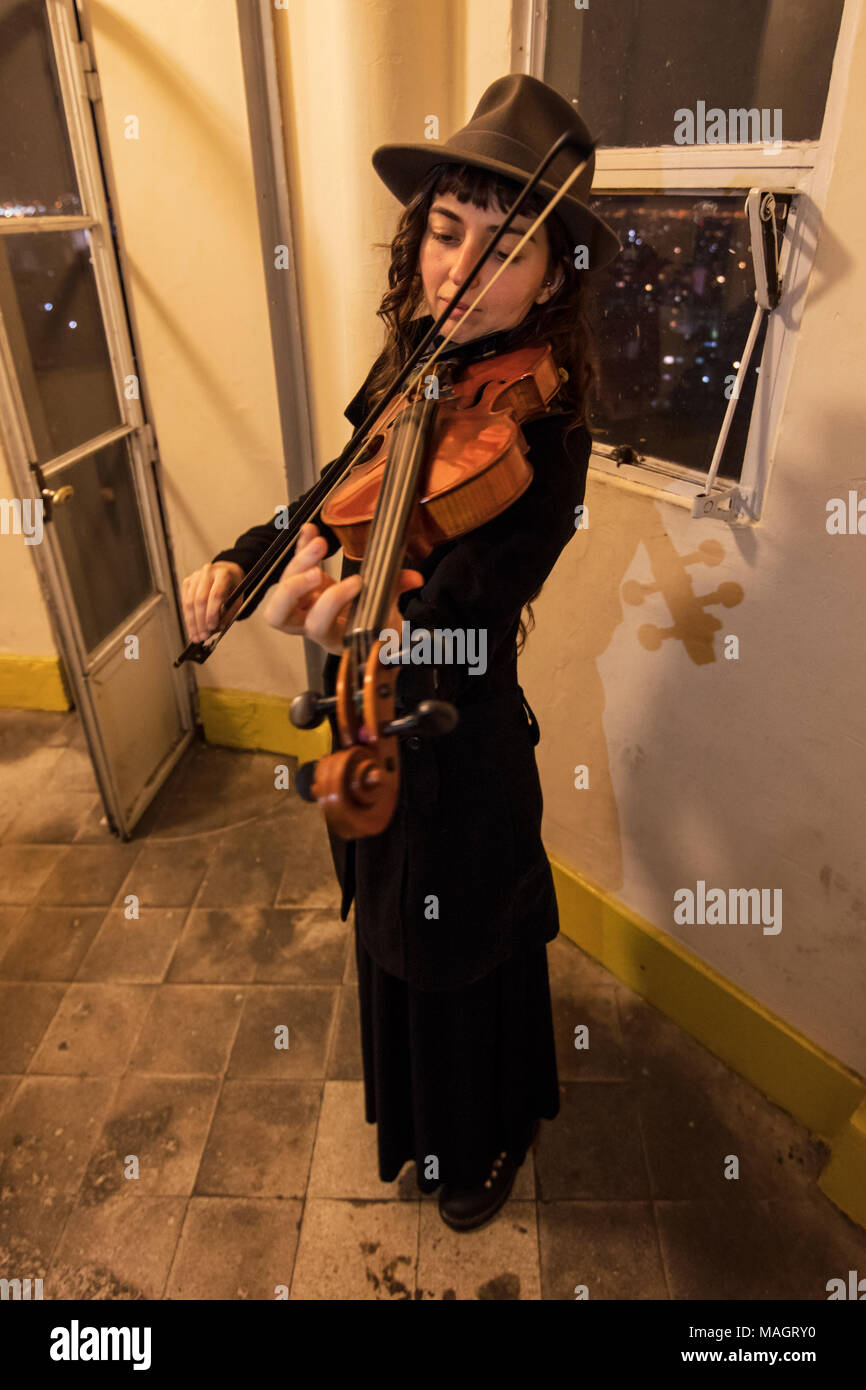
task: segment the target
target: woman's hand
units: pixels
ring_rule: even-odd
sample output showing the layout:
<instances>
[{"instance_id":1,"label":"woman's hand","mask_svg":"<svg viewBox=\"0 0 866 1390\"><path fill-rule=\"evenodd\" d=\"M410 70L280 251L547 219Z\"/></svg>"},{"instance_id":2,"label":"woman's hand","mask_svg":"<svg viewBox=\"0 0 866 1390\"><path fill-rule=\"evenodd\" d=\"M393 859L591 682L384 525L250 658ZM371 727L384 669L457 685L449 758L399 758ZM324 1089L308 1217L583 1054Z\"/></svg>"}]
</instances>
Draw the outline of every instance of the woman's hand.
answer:
<instances>
[{"instance_id":1,"label":"woman's hand","mask_svg":"<svg viewBox=\"0 0 866 1390\"><path fill-rule=\"evenodd\" d=\"M181 588L182 607L190 641L202 642L218 628L221 604L244 576L244 571L238 563L219 561L204 566L184 579ZM239 606L239 600L226 616L230 616Z\"/></svg>"},{"instance_id":2,"label":"woman's hand","mask_svg":"<svg viewBox=\"0 0 866 1390\"><path fill-rule=\"evenodd\" d=\"M296 550L279 581L272 589L263 607L264 619L272 626L287 634L304 635L315 641L330 653L340 655L343 650L343 638L348 618L345 611L361 589L361 577L357 574L336 582L320 568L318 562L327 554L327 544L313 523L305 523L299 534ZM397 593L423 585L423 575L414 570L401 570ZM399 632L403 619L394 600L387 622Z\"/></svg>"}]
</instances>

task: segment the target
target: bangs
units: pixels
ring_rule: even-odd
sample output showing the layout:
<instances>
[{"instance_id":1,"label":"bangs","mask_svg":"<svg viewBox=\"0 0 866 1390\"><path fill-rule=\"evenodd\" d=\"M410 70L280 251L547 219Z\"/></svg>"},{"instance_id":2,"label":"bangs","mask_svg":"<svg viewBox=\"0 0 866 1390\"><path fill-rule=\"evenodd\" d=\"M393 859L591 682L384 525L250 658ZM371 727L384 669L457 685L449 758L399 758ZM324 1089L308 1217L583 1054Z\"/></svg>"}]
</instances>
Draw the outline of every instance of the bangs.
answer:
<instances>
[{"instance_id":1,"label":"bangs","mask_svg":"<svg viewBox=\"0 0 866 1390\"><path fill-rule=\"evenodd\" d=\"M478 209L485 210L493 204L499 212L507 213L519 195L522 185L510 179L475 166L463 164L455 165L443 165L433 188L433 196L441 194L453 194L461 203L470 202ZM521 209L521 215L537 215L544 205L544 199L534 192Z\"/></svg>"}]
</instances>

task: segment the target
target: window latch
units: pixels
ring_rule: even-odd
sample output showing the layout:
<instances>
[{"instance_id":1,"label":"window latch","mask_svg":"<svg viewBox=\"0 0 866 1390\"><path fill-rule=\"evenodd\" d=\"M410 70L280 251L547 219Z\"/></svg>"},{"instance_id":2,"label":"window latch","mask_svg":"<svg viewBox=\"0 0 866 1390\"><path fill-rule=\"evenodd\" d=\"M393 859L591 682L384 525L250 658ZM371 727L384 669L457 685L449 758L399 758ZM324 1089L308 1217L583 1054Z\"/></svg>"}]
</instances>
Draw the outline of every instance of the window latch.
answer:
<instances>
[{"instance_id":1,"label":"window latch","mask_svg":"<svg viewBox=\"0 0 866 1390\"><path fill-rule=\"evenodd\" d=\"M693 518L713 517L730 521L736 520L749 510L747 497L739 488L733 487L715 498L710 495L717 474L764 314L772 313L780 302L782 290L781 255L776 219L776 193L784 200L786 221L794 188L768 189L751 188L746 198L745 211L749 222L751 241L750 245L755 276L755 312L702 492L694 496L691 514Z\"/></svg>"}]
</instances>

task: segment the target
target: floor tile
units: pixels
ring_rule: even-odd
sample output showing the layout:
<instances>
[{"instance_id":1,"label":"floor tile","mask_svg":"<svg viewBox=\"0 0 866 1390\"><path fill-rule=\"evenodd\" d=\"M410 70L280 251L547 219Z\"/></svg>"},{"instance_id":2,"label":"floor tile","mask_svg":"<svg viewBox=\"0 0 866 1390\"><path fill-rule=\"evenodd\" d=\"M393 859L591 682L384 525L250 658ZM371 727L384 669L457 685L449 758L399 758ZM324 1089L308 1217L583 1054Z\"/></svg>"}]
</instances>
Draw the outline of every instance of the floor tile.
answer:
<instances>
[{"instance_id":1,"label":"floor tile","mask_svg":"<svg viewBox=\"0 0 866 1390\"><path fill-rule=\"evenodd\" d=\"M0 1075L0 1116L13 1097L18 1085L23 1078L21 1074L15 1075Z\"/></svg>"},{"instance_id":2,"label":"floor tile","mask_svg":"<svg viewBox=\"0 0 866 1390\"><path fill-rule=\"evenodd\" d=\"M765 1204L770 1223L783 1235L786 1251L786 1270L790 1297L827 1299L830 1293L840 1291L831 1281L842 1279L846 1297L850 1297L850 1270L856 1270L858 1280L866 1279L866 1231L851 1220L819 1191L813 1189L794 1199L769 1198ZM860 1301L866 1291L866 1285L861 1285Z\"/></svg>"},{"instance_id":3,"label":"floor tile","mask_svg":"<svg viewBox=\"0 0 866 1390\"><path fill-rule=\"evenodd\" d=\"M171 1075L197 1075L220 1076L225 1071L240 1018L245 992L235 987L162 986L155 994L130 1060L130 1070Z\"/></svg>"},{"instance_id":4,"label":"floor tile","mask_svg":"<svg viewBox=\"0 0 866 1390\"><path fill-rule=\"evenodd\" d=\"M133 1300L161 1298L175 1251L188 1198L182 1197L138 1197L129 1194L114 1198L100 1206L76 1206L71 1213L49 1269L45 1297L68 1300Z\"/></svg>"},{"instance_id":5,"label":"floor tile","mask_svg":"<svg viewBox=\"0 0 866 1390\"><path fill-rule=\"evenodd\" d=\"M191 905L202 882L208 865L217 848L217 836L201 836L171 841L145 841L121 888L119 896L123 899L133 893L143 907L185 907Z\"/></svg>"},{"instance_id":6,"label":"floor tile","mask_svg":"<svg viewBox=\"0 0 866 1390\"><path fill-rule=\"evenodd\" d=\"M543 1126L535 1152L535 1162L539 1185L539 1194L546 1202L568 1198L596 1199L644 1199L650 1195L639 1122L638 1089L633 1083L570 1082L560 1086L561 1108L556 1120Z\"/></svg>"},{"instance_id":7,"label":"floor tile","mask_svg":"<svg viewBox=\"0 0 866 1390\"><path fill-rule=\"evenodd\" d=\"M291 1293L293 1300L389 1300L406 1301L415 1299L420 1203L356 1202L308 1198L305 1207Z\"/></svg>"},{"instance_id":8,"label":"floor tile","mask_svg":"<svg viewBox=\"0 0 866 1390\"><path fill-rule=\"evenodd\" d=\"M58 863L67 851L62 845L4 845L0 846L0 904L18 905L32 903Z\"/></svg>"},{"instance_id":9,"label":"floor tile","mask_svg":"<svg viewBox=\"0 0 866 1390\"><path fill-rule=\"evenodd\" d=\"M829 1156L829 1149L738 1077L730 1076L702 1089L683 1085L649 1083L638 1089L639 1109L652 1197L663 1199L712 1198L728 1200L799 1196L814 1185Z\"/></svg>"},{"instance_id":10,"label":"floor tile","mask_svg":"<svg viewBox=\"0 0 866 1390\"><path fill-rule=\"evenodd\" d=\"M244 1077L279 1080L324 1079L328 1047L334 1021L337 999L337 988L310 986L258 986L247 991L242 1016L231 1054L227 1074L232 1080Z\"/></svg>"},{"instance_id":11,"label":"floor tile","mask_svg":"<svg viewBox=\"0 0 866 1390\"><path fill-rule=\"evenodd\" d=\"M200 1300L272 1300L289 1296L303 1206L300 1200L195 1197L189 1203L178 1248L164 1296L171 1299Z\"/></svg>"},{"instance_id":12,"label":"floor tile","mask_svg":"<svg viewBox=\"0 0 866 1390\"><path fill-rule=\"evenodd\" d=\"M0 1193L0 1278L44 1279L43 1297L50 1298L50 1288L45 1286L50 1261L75 1200L74 1196L49 1189L26 1190Z\"/></svg>"},{"instance_id":13,"label":"floor tile","mask_svg":"<svg viewBox=\"0 0 866 1390\"><path fill-rule=\"evenodd\" d=\"M624 1048L616 998L612 990L597 990L587 993L576 980L570 987L565 978L556 989L551 981L558 1074L561 1080L623 1081L629 1077L629 1068Z\"/></svg>"},{"instance_id":14,"label":"floor tile","mask_svg":"<svg viewBox=\"0 0 866 1390\"><path fill-rule=\"evenodd\" d=\"M338 912L325 908L283 908L266 909L262 916L262 930L255 945L256 977L257 983L338 984L344 972L345 951L350 934L349 925L340 921Z\"/></svg>"},{"instance_id":15,"label":"floor tile","mask_svg":"<svg viewBox=\"0 0 866 1390\"><path fill-rule=\"evenodd\" d=\"M56 860L49 875L39 890L38 901L47 905L106 906L112 904L134 861L140 852L140 846L134 842L93 845L76 844L65 849Z\"/></svg>"},{"instance_id":16,"label":"floor tile","mask_svg":"<svg viewBox=\"0 0 866 1390\"><path fill-rule=\"evenodd\" d=\"M661 1248L673 1300L784 1300L800 1297L794 1289L801 1284L801 1272L791 1270L787 1232L765 1200L738 1200L708 1200L677 1202L655 1202ZM811 1297L821 1296L817 1289Z\"/></svg>"},{"instance_id":17,"label":"floor tile","mask_svg":"<svg viewBox=\"0 0 866 1390\"><path fill-rule=\"evenodd\" d=\"M541 1289L535 1200L518 1201L511 1197L495 1222L472 1232L456 1232L443 1223L435 1206L424 1204L421 1210L417 1289L417 1297L426 1300L538 1301Z\"/></svg>"},{"instance_id":18,"label":"floor tile","mask_svg":"<svg viewBox=\"0 0 866 1390\"><path fill-rule=\"evenodd\" d=\"M93 792L41 791L38 796L21 804L14 817L3 831L2 838L5 844L25 843L71 844L91 814L95 805Z\"/></svg>"},{"instance_id":19,"label":"floor tile","mask_svg":"<svg viewBox=\"0 0 866 1390\"><path fill-rule=\"evenodd\" d=\"M360 1009L356 985L342 985L339 991L337 1022L335 1034L327 1065L327 1080L361 1081L363 1076L361 1052L361 1038Z\"/></svg>"},{"instance_id":20,"label":"floor tile","mask_svg":"<svg viewBox=\"0 0 866 1390\"><path fill-rule=\"evenodd\" d=\"M282 822L262 822L258 820L223 832L216 838L215 847L196 899L196 905L200 908L247 906L271 907L274 903L285 865L287 847L281 830Z\"/></svg>"},{"instance_id":21,"label":"floor tile","mask_svg":"<svg viewBox=\"0 0 866 1390\"><path fill-rule=\"evenodd\" d=\"M167 977L170 983L251 983L257 979L260 957L269 965L273 960L276 952L275 942L286 931L284 926L274 924L272 910L249 906L224 909L191 909L174 953Z\"/></svg>"},{"instance_id":22,"label":"floor tile","mask_svg":"<svg viewBox=\"0 0 866 1390\"><path fill-rule=\"evenodd\" d=\"M324 817L318 809L303 802L302 807L306 813L292 825L291 852L284 861L284 871L275 901L278 906L320 907L340 911L341 893L336 876Z\"/></svg>"},{"instance_id":23,"label":"floor tile","mask_svg":"<svg viewBox=\"0 0 866 1390\"><path fill-rule=\"evenodd\" d=\"M80 725L78 718L73 712L59 711L40 711L24 709L3 709L0 721L0 762L6 762L32 749L53 748L64 748Z\"/></svg>"},{"instance_id":24,"label":"floor tile","mask_svg":"<svg viewBox=\"0 0 866 1390\"><path fill-rule=\"evenodd\" d=\"M153 996L153 986L85 983L70 985L30 1064L29 1073L119 1076L126 1068Z\"/></svg>"},{"instance_id":25,"label":"floor tile","mask_svg":"<svg viewBox=\"0 0 866 1390\"><path fill-rule=\"evenodd\" d=\"M363 1082L328 1081L324 1089L307 1189L309 1197L336 1197L354 1199L398 1200L402 1198L417 1201L421 1194L415 1181L414 1164L406 1164L401 1174L392 1183L383 1183L379 1177L375 1126L367 1123L364 1117Z\"/></svg>"},{"instance_id":26,"label":"floor tile","mask_svg":"<svg viewBox=\"0 0 866 1390\"><path fill-rule=\"evenodd\" d=\"M25 1076L0 1121L0 1191L5 1195L30 1195L53 1199L60 1193L76 1194L116 1087L116 1080L105 1077L61 1077Z\"/></svg>"},{"instance_id":27,"label":"floor tile","mask_svg":"<svg viewBox=\"0 0 866 1390\"><path fill-rule=\"evenodd\" d=\"M92 981L109 981L117 983L159 983L164 979L181 934L187 913L185 908L153 908L141 907L137 917L127 918L127 909L112 909L103 914L101 924L78 968L75 979L79 982ZM0 976L4 967L0 961Z\"/></svg>"},{"instance_id":28,"label":"floor tile","mask_svg":"<svg viewBox=\"0 0 866 1390\"><path fill-rule=\"evenodd\" d=\"M160 793L156 814L150 822L152 830L160 839L218 830L281 814L290 808L287 791L275 788L274 766L286 760L274 754L252 754L239 750L211 747L197 741L192 746L169 786Z\"/></svg>"},{"instance_id":29,"label":"floor tile","mask_svg":"<svg viewBox=\"0 0 866 1390\"><path fill-rule=\"evenodd\" d=\"M563 1300L606 1300L625 1301L664 1300L669 1297L652 1204L640 1201L560 1201L539 1204L540 1254L543 1298Z\"/></svg>"},{"instance_id":30,"label":"floor tile","mask_svg":"<svg viewBox=\"0 0 866 1390\"><path fill-rule=\"evenodd\" d=\"M89 1162L79 1196L79 1204L84 1207L100 1205L119 1195L148 1196L187 1195L191 1194L218 1096L218 1078L185 1078L132 1075L125 1077L116 1091L111 1110Z\"/></svg>"},{"instance_id":31,"label":"floor tile","mask_svg":"<svg viewBox=\"0 0 866 1390\"><path fill-rule=\"evenodd\" d=\"M26 911L26 907L20 906L0 906L0 961L12 938Z\"/></svg>"},{"instance_id":32,"label":"floor tile","mask_svg":"<svg viewBox=\"0 0 866 1390\"><path fill-rule=\"evenodd\" d=\"M240 1195L268 1197L302 1197L305 1191L321 1096L321 1083L313 1081L275 1081L225 1080L197 1180L195 1195Z\"/></svg>"},{"instance_id":33,"label":"floor tile","mask_svg":"<svg viewBox=\"0 0 866 1390\"><path fill-rule=\"evenodd\" d=\"M105 908L50 907L40 903L24 911L20 924L8 943L0 961L0 980L22 980L71 981L75 976L93 941L106 914Z\"/></svg>"},{"instance_id":34,"label":"floor tile","mask_svg":"<svg viewBox=\"0 0 866 1390\"><path fill-rule=\"evenodd\" d=\"M51 781L52 790L59 792L81 792L90 794L98 790L95 774L89 754L85 746L78 746L70 742L63 751L52 768Z\"/></svg>"},{"instance_id":35,"label":"floor tile","mask_svg":"<svg viewBox=\"0 0 866 1390\"><path fill-rule=\"evenodd\" d=\"M0 1073L21 1073L25 1072L65 994L66 985L59 983L0 982Z\"/></svg>"}]
</instances>

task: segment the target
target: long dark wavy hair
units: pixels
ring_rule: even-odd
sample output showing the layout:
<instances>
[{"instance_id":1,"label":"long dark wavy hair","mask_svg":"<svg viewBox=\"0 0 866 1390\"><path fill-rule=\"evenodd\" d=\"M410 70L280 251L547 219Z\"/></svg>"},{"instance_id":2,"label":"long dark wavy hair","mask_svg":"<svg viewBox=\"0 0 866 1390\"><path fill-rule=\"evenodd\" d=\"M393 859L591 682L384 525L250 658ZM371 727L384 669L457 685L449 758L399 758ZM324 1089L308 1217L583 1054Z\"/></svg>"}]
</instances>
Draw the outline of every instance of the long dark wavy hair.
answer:
<instances>
[{"instance_id":1,"label":"long dark wavy hair","mask_svg":"<svg viewBox=\"0 0 866 1390\"><path fill-rule=\"evenodd\" d=\"M419 265L419 255L431 204L437 195L450 194L485 211L492 202L502 213L512 206L521 188L517 182L473 166L442 163L431 168L402 212L390 250L389 286L376 313L387 329L386 344L373 366L366 390L368 407L380 400L393 377L409 356L414 345L410 323L427 311ZM543 223L548 235L549 255L546 278L553 279L558 270L562 283L543 305L534 304L521 323L512 330L508 345L517 347L530 341L550 342L556 363L568 373L556 398L557 407L571 416L565 433L583 425L591 432L591 415L598 387L598 361L587 309L587 271L574 268L575 249L564 225L554 210ZM517 648L519 654L535 622L531 603L541 593L540 587L527 602L528 627L521 615ZM551 196L536 192L524 204L520 212L534 219Z\"/></svg>"}]
</instances>

